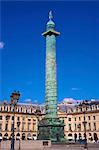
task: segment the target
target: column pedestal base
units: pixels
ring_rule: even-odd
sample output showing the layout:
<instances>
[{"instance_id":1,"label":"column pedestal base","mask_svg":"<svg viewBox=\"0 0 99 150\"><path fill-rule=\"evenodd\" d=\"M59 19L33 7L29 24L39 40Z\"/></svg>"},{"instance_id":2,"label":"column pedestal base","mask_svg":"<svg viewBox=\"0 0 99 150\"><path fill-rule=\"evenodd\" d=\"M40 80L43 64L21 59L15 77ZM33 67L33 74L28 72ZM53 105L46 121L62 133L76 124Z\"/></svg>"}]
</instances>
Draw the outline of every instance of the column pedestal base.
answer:
<instances>
[{"instance_id":1,"label":"column pedestal base","mask_svg":"<svg viewBox=\"0 0 99 150\"><path fill-rule=\"evenodd\" d=\"M51 140L53 142L63 142L65 140L64 137L64 121L62 120L57 119L59 118L51 118L47 119L49 118L45 118L43 119L39 122L38 129L38 133L39 131L38 135L38 139L41 140Z\"/></svg>"}]
</instances>

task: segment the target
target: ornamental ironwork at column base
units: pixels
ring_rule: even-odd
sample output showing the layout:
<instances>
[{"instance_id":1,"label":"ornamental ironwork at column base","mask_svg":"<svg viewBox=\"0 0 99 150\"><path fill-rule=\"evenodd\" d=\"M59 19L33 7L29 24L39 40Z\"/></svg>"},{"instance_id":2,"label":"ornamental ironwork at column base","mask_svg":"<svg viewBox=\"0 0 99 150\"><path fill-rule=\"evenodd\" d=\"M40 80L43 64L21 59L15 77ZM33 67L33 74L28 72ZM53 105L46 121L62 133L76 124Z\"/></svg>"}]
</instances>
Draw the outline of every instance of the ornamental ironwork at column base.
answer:
<instances>
[{"instance_id":1,"label":"ornamental ironwork at column base","mask_svg":"<svg viewBox=\"0 0 99 150\"><path fill-rule=\"evenodd\" d=\"M51 140L53 142L61 142L65 141L64 134L64 121L62 120L57 119L59 118L55 118L47 119L49 118L45 118L43 119L39 122L38 129L38 133L39 131L38 136L38 140Z\"/></svg>"}]
</instances>

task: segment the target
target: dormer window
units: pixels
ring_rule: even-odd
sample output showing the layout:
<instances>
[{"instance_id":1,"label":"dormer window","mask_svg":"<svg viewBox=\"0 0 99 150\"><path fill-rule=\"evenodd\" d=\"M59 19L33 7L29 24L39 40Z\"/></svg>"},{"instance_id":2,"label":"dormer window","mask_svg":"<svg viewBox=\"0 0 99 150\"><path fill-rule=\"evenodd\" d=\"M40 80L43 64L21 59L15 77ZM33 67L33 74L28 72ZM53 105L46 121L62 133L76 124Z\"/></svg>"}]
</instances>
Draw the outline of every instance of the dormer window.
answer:
<instances>
[{"instance_id":1,"label":"dormer window","mask_svg":"<svg viewBox=\"0 0 99 150\"><path fill-rule=\"evenodd\" d=\"M22 111L22 106L21 108L21 113Z\"/></svg>"}]
</instances>

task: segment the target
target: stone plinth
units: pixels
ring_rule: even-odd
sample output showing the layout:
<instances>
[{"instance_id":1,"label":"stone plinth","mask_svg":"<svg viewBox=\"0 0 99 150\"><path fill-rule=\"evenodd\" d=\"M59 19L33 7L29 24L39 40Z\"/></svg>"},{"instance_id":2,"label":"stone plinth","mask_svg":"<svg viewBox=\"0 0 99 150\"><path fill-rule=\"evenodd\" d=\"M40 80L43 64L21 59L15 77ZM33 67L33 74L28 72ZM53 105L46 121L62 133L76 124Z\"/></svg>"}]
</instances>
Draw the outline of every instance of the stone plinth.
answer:
<instances>
[{"instance_id":1,"label":"stone plinth","mask_svg":"<svg viewBox=\"0 0 99 150\"><path fill-rule=\"evenodd\" d=\"M50 119L52 118L48 119L45 118L39 122L38 129L39 133L38 134L38 139L40 140L44 140L42 139L46 140L44 139L51 140L53 142L63 142L64 140L64 124L63 120L60 120L57 118Z\"/></svg>"}]
</instances>

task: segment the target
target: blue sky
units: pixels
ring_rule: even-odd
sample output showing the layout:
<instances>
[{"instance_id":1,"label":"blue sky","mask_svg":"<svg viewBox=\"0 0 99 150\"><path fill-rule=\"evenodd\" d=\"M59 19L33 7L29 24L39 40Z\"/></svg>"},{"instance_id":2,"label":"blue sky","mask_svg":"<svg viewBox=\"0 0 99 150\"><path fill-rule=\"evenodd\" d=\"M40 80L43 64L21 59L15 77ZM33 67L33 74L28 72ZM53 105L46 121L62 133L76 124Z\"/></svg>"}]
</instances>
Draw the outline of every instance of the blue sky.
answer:
<instances>
[{"instance_id":1,"label":"blue sky","mask_svg":"<svg viewBox=\"0 0 99 150\"><path fill-rule=\"evenodd\" d=\"M40 2L28 1L6 2L2 1L1 6L1 38L0 40L4 42L4 47L0 50L1 60L1 89L0 98L1 100L5 99L9 100L10 95L13 90L18 90L21 92L21 96L20 101L24 102L27 99L32 99L33 102L38 101L38 103L43 103L45 98L45 88L44 84L45 80L45 39L41 35L44 30L45 32L45 26L48 19L48 14L49 10L53 11L54 20L56 24L56 30L60 31L61 35L57 39L57 68L58 90L58 102L67 97L71 97L75 99L89 99L93 98L95 99L99 99L99 41L99 2L69 2L65 1L59 2Z\"/></svg>"}]
</instances>

